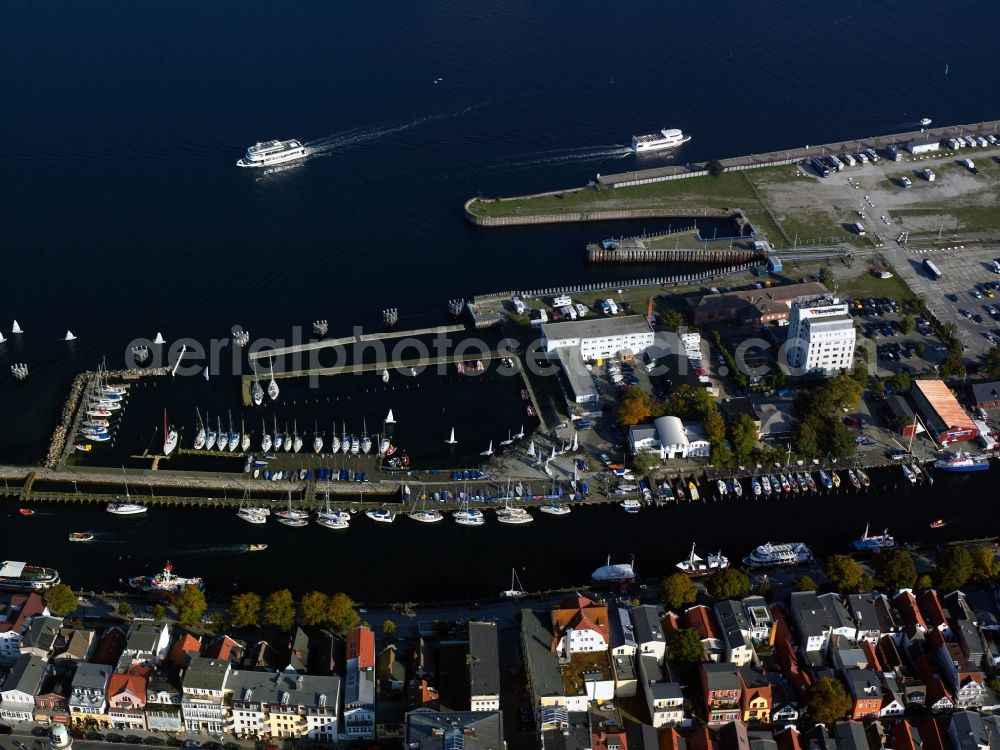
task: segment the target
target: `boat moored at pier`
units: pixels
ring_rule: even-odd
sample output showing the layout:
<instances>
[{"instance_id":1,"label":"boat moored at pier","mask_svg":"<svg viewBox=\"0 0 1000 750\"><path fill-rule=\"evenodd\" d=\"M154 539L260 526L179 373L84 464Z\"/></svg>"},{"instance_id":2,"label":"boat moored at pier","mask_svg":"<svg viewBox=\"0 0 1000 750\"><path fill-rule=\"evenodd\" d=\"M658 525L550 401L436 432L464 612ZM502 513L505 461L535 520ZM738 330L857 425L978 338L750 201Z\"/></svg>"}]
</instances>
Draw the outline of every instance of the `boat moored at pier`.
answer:
<instances>
[{"instance_id":1,"label":"boat moored at pier","mask_svg":"<svg viewBox=\"0 0 1000 750\"><path fill-rule=\"evenodd\" d=\"M989 457L986 455L973 456L964 452L960 452L953 456L937 460L934 465L936 469L949 472L959 472L984 471L989 469Z\"/></svg>"},{"instance_id":2,"label":"boat moored at pier","mask_svg":"<svg viewBox=\"0 0 1000 750\"><path fill-rule=\"evenodd\" d=\"M813 557L811 550L803 543L799 542L776 544L768 542L756 548L742 560L745 565L752 568L759 568L786 565L793 565L811 561Z\"/></svg>"},{"instance_id":3,"label":"boat moored at pier","mask_svg":"<svg viewBox=\"0 0 1000 750\"><path fill-rule=\"evenodd\" d=\"M60 577L57 570L50 568L26 564L25 562L11 561L4 561L0 567L0 589L16 591L43 591L60 582Z\"/></svg>"},{"instance_id":4,"label":"boat moored at pier","mask_svg":"<svg viewBox=\"0 0 1000 750\"><path fill-rule=\"evenodd\" d=\"M161 572L151 576L139 576L128 579L129 586L135 589L146 592L177 592L190 585L203 589L203 580L198 577L188 578L175 575L171 564L168 560Z\"/></svg>"}]
</instances>

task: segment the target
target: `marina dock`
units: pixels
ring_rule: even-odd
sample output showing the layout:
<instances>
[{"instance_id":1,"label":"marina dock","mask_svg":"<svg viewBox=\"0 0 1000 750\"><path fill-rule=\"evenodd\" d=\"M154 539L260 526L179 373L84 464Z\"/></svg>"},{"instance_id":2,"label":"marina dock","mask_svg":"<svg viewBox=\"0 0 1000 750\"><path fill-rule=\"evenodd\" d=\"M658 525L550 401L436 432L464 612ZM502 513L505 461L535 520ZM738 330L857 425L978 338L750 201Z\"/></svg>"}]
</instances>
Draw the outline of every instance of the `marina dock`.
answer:
<instances>
[{"instance_id":1,"label":"marina dock","mask_svg":"<svg viewBox=\"0 0 1000 750\"><path fill-rule=\"evenodd\" d=\"M465 331L465 326L460 324L402 331L388 331L379 333L359 334L355 336L332 339L322 339L294 345L248 353L249 361L261 361L309 352L351 345L408 337L431 336Z\"/></svg>"}]
</instances>

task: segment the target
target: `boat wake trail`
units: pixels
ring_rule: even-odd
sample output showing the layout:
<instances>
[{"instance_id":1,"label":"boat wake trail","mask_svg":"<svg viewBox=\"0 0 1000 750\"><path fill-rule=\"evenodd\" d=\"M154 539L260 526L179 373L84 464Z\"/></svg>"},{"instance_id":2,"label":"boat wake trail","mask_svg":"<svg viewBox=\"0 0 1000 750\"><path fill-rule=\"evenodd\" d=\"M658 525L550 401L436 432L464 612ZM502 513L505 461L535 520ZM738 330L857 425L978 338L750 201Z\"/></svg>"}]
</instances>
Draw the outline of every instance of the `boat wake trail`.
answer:
<instances>
[{"instance_id":1,"label":"boat wake trail","mask_svg":"<svg viewBox=\"0 0 1000 750\"><path fill-rule=\"evenodd\" d=\"M184 548L177 551L187 554L195 554L199 555L206 554L227 554L242 553L247 551L247 545L243 544L222 544L220 545L214 545L196 546L188 548Z\"/></svg>"},{"instance_id":2,"label":"boat wake trail","mask_svg":"<svg viewBox=\"0 0 1000 750\"><path fill-rule=\"evenodd\" d=\"M508 170L513 170L551 164L594 161L612 158L624 158L632 153L631 148L624 146L608 146L604 147L588 147L584 149L567 149L545 152L535 155L527 155L531 158L522 158L496 165L495 169Z\"/></svg>"}]
</instances>

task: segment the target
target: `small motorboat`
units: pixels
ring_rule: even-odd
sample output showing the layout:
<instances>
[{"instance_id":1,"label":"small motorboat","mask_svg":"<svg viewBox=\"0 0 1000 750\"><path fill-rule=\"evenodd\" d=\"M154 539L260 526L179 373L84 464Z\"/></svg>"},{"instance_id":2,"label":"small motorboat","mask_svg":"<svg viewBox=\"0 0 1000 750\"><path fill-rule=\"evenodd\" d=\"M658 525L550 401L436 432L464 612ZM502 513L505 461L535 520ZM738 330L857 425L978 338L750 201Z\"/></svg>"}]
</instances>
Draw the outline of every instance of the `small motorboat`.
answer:
<instances>
[{"instance_id":1,"label":"small motorboat","mask_svg":"<svg viewBox=\"0 0 1000 750\"><path fill-rule=\"evenodd\" d=\"M70 542L91 542L94 538L94 533L87 531L83 532L71 532L68 537Z\"/></svg>"},{"instance_id":2,"label":"small motorboat","mask_svg":"<svg viewBox=\"0 0 1000 750\"><path fill-rule=\"evenodd\" d=\"M19 509L20 516L29 517L35 515L35 512L29 508L23 507Z\"/></svg>"},{"instance_id":3,"label":"small motorboat","mask_svg":"<svg viewBox=\"0 0 1000 750\"><path fill-rule=\"evenodd\" d=\"M269 546L265 543L259 543L257 544L251 544L247 545L247 552L257 552L266 550Z\"/></svg>"},{"instance_id":4,"label":"small motorboat","mask_svg":"<svg viewBox=\"0 0 1000 750\"><path fill-rule=\"evenodd\" d=\"M938 519L930 523L930 528L935 529L941 528L945 526L946 522L942 519Z\"/></svg>"}]
</instances>

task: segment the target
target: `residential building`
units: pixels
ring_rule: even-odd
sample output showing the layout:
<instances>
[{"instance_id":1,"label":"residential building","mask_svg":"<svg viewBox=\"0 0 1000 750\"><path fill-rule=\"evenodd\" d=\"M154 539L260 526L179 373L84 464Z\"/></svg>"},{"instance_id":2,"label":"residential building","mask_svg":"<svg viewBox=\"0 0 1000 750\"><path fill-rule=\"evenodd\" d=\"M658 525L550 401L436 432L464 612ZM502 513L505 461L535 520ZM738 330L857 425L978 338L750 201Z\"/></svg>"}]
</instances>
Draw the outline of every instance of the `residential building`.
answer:
<instances>
[{"instance_id":1,"label":"residential building","mask_svg":"<svg viewBox=\"0 0 1000 750\"><path fill-rule=\"evenodd\" d=\"M915 379L909 393L928 430L939 443L946 445L956 442L966 442L974 440L979 433L972 419L966 412L946 384L941 380Z\"/></svg>"},{"instance_id":2,"label":"residential building","mask_svg":"<svg viewBox=\"0 0 1000 750\"><path fill-rule=\"evenodd\" d=\"M585 362L609 358L623 353L630 357L640 354L653 344L654 334L646 318L640 315L609 318L587 318L582 320L548 323L541 326L543 344L546 352L550 354L559 348L570 347L577 348Z\"/></svg>"},{"instance_id":3,"label":"residential building","mask_svg":"<svg viewBox=\"0 0 1000 750\"><path fill-rule=\"evenodd\" d=\"M584 596L578 596L566 601L558 607L553 609L551 614L552 630L552 650L563 660L568 660L572 654L607 650L610 638L608 619L608 610L606 605L597 603Z\"/></svg>"},{"instance_id":4,"label":"residential building","mask_svg":"<svg viewBox=\"0 0 1000 750\"><path fill-rule=\"evenodd\" d=\"M136 622L131 625L126 636L125 644L117 664L118 671L123 671L136 666L154 666L167 656L170 639L170 629L166 623L144 622Z\"/></svg>"},{"instance_id":5,"label":"residential building","mask_svg":"<svg viewBox=\"0 0 1000 750\"><path fill-rule=\"evenodd\" d=\"M551 648L552 632L542 621L539 614L529 609L520 609L522 655L533 712L546 707L566 705L559 660Z\"/></svg>"},{"instance_id":6,"label":"residential building","mask_svg":"<svg viewBox=\"0 0 1000 750\"><path fill-rule=\"evenodd\" d=\"M109 665L93 663L83 663L78 666L72 681L69 708L74 725L87 725L94 723L101 727L110 727L110 720L107 714L107 691L112 669Z\"/></svg>"},{"instance_id":7,"label":"residential building","mask_svg":"<svg viewBox=\"0 0 1000 750\"><path fill-rule=\"evenodd\" d=\"M720 724L735 721L739 718L742 684L737 668L730 664L718 663L702 663L701 668L701 682L707 724Z\"/></svg>"},{"instance_id":8,"label":"residential building","mask_svg":"<svg viewBox=\"0 0 1000 750\"><path fill-rule=\"evenodd\" d=\"M34 719L37 723L70 725L70 715L68 703L70 692L69 675L62 672L53 667L48 670L34 699L35 707Z\"/></svg>"},{"instance_id":9,"label":"residential building","mask_svg":"<svg viewBox=\"0 0 1000 750\"><path fill-rule=\"evenodd\" d=\"M0 624L0 664L10 666L16 662L20 655L20 645L24 635L35 617L50 615L43 599L36 593L29 594L13 594L11 598Z\"/></svg>"},{"instance_id":10,"label":"residential building","mask_svg":"<svg viewBox=\"0 0 1000 750\"><path fill-rule=\"evenodd\" d=\"M774 622L769 608L763 597L757 595L753 595L744 598L741 603L745 611L749 628L749 635L752 641L768 642Z\"/></svg>"},{"instance_id":11,"label":"residential building","mask_svg":"<svg viewBox=\"0 0 1000 750\"><path fill-rule=\"evenodd\" d=\"M116 673L110 676L107 693L108 707L107 712L113 727L128 730L136 729L141 730L146 729L146 718L144 710L147 697L147 678L136 670L126 673Z\"/></svg>"},{"instance_id":12,"label":"residential building","mask_svg":"<svg viewBox=\"0 0 1000 750\"><path fill-rule=\"evenodd\" d=\"M18 657L0 689L0 717L10 723L33 721L35 708L35 698L49 669L48 664L38 656L31 654L23 654Z\"/></svg>"},{"instance_id":13,"label":"residential building","mask_svg":"<svg viewBox=\"0 0 1000 750\"><path fill-rule=\"evenodd\" d=\"M178 667L183 668L187 665L189 658L200 655L202 648L202 639L188 632L184 632L176 637L170 648L168 657L169 661Z\"/></svg>"},{"instance_id":14,"label":"residential building","mask_svg":"<svg viewBox=\"0 0 1000 750\"><path fill-rule=\"evenodd\" d=\"M124 650L126 641L126 632L121 626L110 626L105 628L97 643L92 662L116 667Z\"/></svg>"},{"instance_id":15,"label":"residential building","mask_svg":"<svg viewBox=\"0 0 1000 750\"><path fill-rule=\"evenodd\" d=\"M617 655L611 655L611 664L614 680L614 698L633 697L637 694L639 682L637 660L640 654L631 655L627 654ZM656 658L650 654L650 658Z\"/></svg>"},{"instance_id":16,"label":"residential building","mask_svg":"<svg viewBox=\"0 0 1000 750\"><path fill-rule=\"evenodd\" d=\"M226 730L226 719L223 701L227 680L231 671L230 662L202 657L193 657L189 662L182 679L182 712L186 732L217 734Z\"/></svg>"},{"instance_id":17,"label":"residential building","mask_svg":"<svg viewBox=\"0 0 1000 750\"><path fill-rule=\"evenodd\" d=\"M718 633L711 610L704 605L695 605L684 611L683 617L684 625L695 630L699 634L704 650L706 660L713 662L719 662L724 653L724 647Z\"/></svg>"},{"instance_id":18,"label":"residential building","mask_svg":"<svg viewBox=\"0 0 1000 750\"><path fill-rule=\"evenodd\" d=\"M497 626L495 622L486 622L470 621L468 625L469 636L468 659L470 694L470 711L500 711L500 667Z\"/></svg>"},{"instance_id":19,"label":"residential building","mask_svg":"<svg viewBox=\"0 0 1000 750\"><path fill-rule=\"evenodd\" d=\"M832 296L809 296L799 298L792 304L789 321L788 340L788 364L800 375L817 374L828 376L849 370L853 367L856 332L847 304Z\"/></svg>"},{"instance_id":20,"label":"residential building","mask_svg":"<svg viewBox=\"0 0 1000 750\"><path fill-rule=\"evenodd\" d=\"M182 691L178 675L173 672L155 671L147 677L145 712L147 728L152 731L184 732L184 721L182 711Z\"/></svg>"},{"instance_id":21,"label":"residential building","mask_svg":"<svg viewBox=\"0 0 1000 750\"><path fill-rule=\"evenodd\" d=\"M847 605L855 624L856 628L853 638L857 641L869 641L876 644L883 635L897 632L899 628L892 613L892 609L887 598L884 594L872 592L873 593L848 595L847 600Z\"/></svg>"},{"instance_id":22,"label":"residential building","mask_svg":"<svg viewBox=\"0 0 1000 750\"><path fill-rule=\"evenodd\" d=\"M21 653L30 653L40 658L44 661L48 661L57 644L62 623L62 619L49 616L39 616L34 618L27 630L23 635L19 648Z\"/></svg>"},{"instance_id":23,"label":"residential building","mask_svg":"<svg viewBox=\"0 0 1000 750\"><path fill-rule=\"evenodd\" d=\"M412 711L405 714L404 747L422 750L500 750L506 746L503 733L502 718L501 712L448 712L444 713L420 711Z\"/></svg>"},{"instance_id":24,"label":"residential building","mask_svg":"<svg viewBox=\"0 0 1000 750\"><path fill-rule=\"evenodd\" d=\"M610 637L609 650L613 656L627 655L634 656L638 648L633 628L631 612L627 606L609 608L610 625L609 629Z\"/></svg>"},{"instance_id":25,"label":"residential building","mask_svg":"<svg viewBox=\"0 0 1000 750\"><path fill-rule=\"evenodd\" d=\"M544 709L540 712L538 724L539 732L539 743L541 750L590 750L592 741L590 722L588 712L571 712L563 707L553 707Z\"/></svg>"},{"instance_id":26,"label":"residential building","mask_svg":"<svg viewBox=\"0 0 1000 750\"><path fill-rule=\"evenodd\" d=\"M689 298L692 322L697 326L721 322L731 322L739 325L755 327L768 324L777 324L788 320L792 302L799 297L824 294L829 291L823 284L816 282L809 282L768 288L706 295L695 298Z\"/></svg>"},{"instance_id":27,"label":"residential building","mask_svg":"<svg viewBox=\"0 0 1000 750\"><path fill-rule=\"evenodd\" d=\"M360 657L347 659L344 687L344 705L343 718L345 739L375 739L375 685L374 666L362 668Z\"/></svg>"},{"instance_id":28,"label":"residential building","mask_svg":"<svg viewBox=\"0 0 1000 750\"><path fill-rule=\"evenodd\" d=\"M722 640L725 649L724 660L736 666L741 667L756 660L756 654L750 639L750 624L741 603L731 600L719 601L715 606L715 614L721 628Z\"/></svg>"},{"instance_id":29,"label":"residential building","mask_svg":"<svg viewBox=\"0 0 1000 750\"><path fill-rule=\"evenodd\" d=\"M897 594L892 603L903 631L910 640L918 636L922 637L928 629L917 603L917 599L909 589L903 589Z\"/></svg>"},{"instance_id":30,"label":"residential building","mask_svg":"<svg viewBox=\"0 0 1000 750\"><path fill-rule=\"evenodd\" d=\"M666 640L657 608L651 605L632 606L631 613L631 619L633 626L633 632L638 652L642 654L652 654L660 665L664 663L666 652Z\"/></svg>"},{"instance_id":31,"label":"residential building","mask_svg":"<svg viewBox=\"0 0 1000 750\"><path fill-rule=\"evenodd\" d=\"M791 593L789 608L791 616L802 650L807 653L825 651L832 629L828 613L814 591L805 591Z\"/></svg>"},{"instance_id":32,"label":"residential building","mask_svg":"<svg viewBox=\"0 0 1000 750\"><path fill-rule=\"evenodd\" d=\"M917 602L925 622L929 629L938 629L945 638L951 638L953 634L943 607L934 589L928 589L920 593Z\"/></svg>"},{"instance_id":33,"label":"residential building","mask_svg":"<svg viewBox=\"0 0 1000 750\"><path fill-rule=\"evenodd\" d=\"M831 635L838 635L844 638L853 639L856 632L856 625L848 610L844 605L839 594L835 593L826 593L817 597L827 614Z\"/></svg>"},{"instance_id":34,"label":"residential building","mask_svg":"<svg viewBox=\"0 0 1000 750\"><path fill-rule=\"evenodd\" d=\"M751 667L741 667L738 671L741 684L740 703L740 721L747 722L770 723L773 700L772 685L767 675Z\"/></svg>"},{"instance_id":35,"label":"residential building","mask_svg":"<svg viewBox=\"0 0 1000 750\"><path fill-rule=\"evenodd\" d=\"M975 383L971 385L971 395L974 406L978 408L987 409L1000 408L1000 381L989 381L991 382Z\"/></svg>"},{"instance_id":36,"label":"residential building","mask_svg":"<svg viewBox=\"0 0 1000 750\"><path fill-rule=\"evenodd\" d=\"M833 729L833 734L836 750L870 750L870 748L864 725L860 722L852 720L853 721L840 721L836 723Z\"/></svg>"},{"instance_id":37,"label":"residential building","mask_svg":"<svg viewBox=\"0 0 1000 750\"><path fill-rule=\"evenodd\" d=\"M972 711L957 711L951 717L947 730L947 734L954 750L991 750L997 740L991 738L992 726L988 729L979 713Z\"/></svg>"},{"instance_id":38,"label":"residential building","mask_svg":"<svg viewBox=\"0 0 1000 750\"><path fill-rule=\"evenodd\" d=\"M642 690L651 719L652 726L657 729L664 726L680 725L684 721L683 704L684 699L681 687L678 683L664 679L662 667L653 654L640 654L639 658L639 675L642 686Z\"/></svg>"},{"instance_id":39,"label":"residential building","mask_svg":"<svg viewBox=\"0 0 1000 750\"><path fill-rule=\"evenodd\" d=\"M96 648L97 642L94 631L89 629L66 627L61 627L51 661L66 668L73 669L79 664L90 660Z\"/></svg>"},{"instance_id":40,"label":"residential building","mask_svg":"<svg viewBox=\"0 0 1000 750\"><path fill-rule=\"evenodd\" d=\"M226 678L225 691L227 698L226 728L238 735L250 738L297 739L317 742L332 743L338 740L338 729L340 694L340 679L335 675L303 675L290 669L274 673L239 670L231 670ZM359 733L350 737L362 737Z\"/></svg>"},{"instance_id":41,"label":"residential building","mask_svg":"<svg viewBox=\"0 0 1000 750\"><path fill-rule=\"evenodd\" d=\"M843 671L852 703L851 717L855 720L867 719L878 717L882 706L882 688L877 674L869 669L850 668Z\"/></svg>"}]
</instances>

